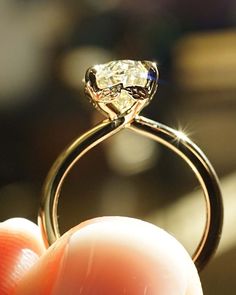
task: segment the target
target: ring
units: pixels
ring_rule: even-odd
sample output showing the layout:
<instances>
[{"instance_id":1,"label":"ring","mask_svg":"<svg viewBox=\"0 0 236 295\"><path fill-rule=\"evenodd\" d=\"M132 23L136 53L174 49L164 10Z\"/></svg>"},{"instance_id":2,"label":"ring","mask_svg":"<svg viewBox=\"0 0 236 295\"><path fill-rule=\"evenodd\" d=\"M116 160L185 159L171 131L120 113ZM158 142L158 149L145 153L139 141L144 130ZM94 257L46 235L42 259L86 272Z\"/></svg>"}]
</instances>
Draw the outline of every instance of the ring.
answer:
<instances>
[{"instance_id":1,"label":"ring","mask_svg":"<svg viewBox=\"0 0 236 295\"><path fill-rule=\"evenodd\" d=\"M222 198L218 178L208 159L198 147L183 133L139 115L140 111L151 101L156 91L158 83L158 71L156 62L147 61L120 60L94 66L88 69L85 76L85 93L94 106L108 118L103 121L90 130L79 137L60 155L52 167L47 177L43 191L43 195L40 207L38 222L46 245L50 245L56 241L60 236L57 217L57 207L60 191L64 180L73 165L84 155L94 147L103 141L125 128L129 129L162 144L177 154L187 163L194 173L200 184L205 198L206 208L206 221L204 231L201 239L192 257L192 258L199 271L205 266L217 248L221 235L223 220L223 209Z\"/></svg>"}]
</instances>

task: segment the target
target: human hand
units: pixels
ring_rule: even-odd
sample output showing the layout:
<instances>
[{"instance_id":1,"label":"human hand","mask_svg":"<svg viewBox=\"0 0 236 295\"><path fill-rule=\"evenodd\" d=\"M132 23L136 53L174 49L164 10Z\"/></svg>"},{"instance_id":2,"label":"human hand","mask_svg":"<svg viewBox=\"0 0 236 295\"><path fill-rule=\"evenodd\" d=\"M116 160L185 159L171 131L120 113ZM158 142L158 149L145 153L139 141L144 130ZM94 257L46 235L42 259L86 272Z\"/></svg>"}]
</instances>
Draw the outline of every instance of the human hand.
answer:
<instances>
[{"instance_id":1,"label":"human hand","mask_svg":"<svg viewBox=\"0 0 236 295\"><path fill-rule=\"evenodd\" d=\"M50 248L45 249L39 229L36 225L27 220L19 218L11 219L0 224L0 295L73 295L77 294L86 295L196 295L203 294L197 271L190 257L182 246L171 236L154 225L135 219L123 217L105 217L90 220L79 225L69 231L58 240Z\"/></svg>"}]
</instances>

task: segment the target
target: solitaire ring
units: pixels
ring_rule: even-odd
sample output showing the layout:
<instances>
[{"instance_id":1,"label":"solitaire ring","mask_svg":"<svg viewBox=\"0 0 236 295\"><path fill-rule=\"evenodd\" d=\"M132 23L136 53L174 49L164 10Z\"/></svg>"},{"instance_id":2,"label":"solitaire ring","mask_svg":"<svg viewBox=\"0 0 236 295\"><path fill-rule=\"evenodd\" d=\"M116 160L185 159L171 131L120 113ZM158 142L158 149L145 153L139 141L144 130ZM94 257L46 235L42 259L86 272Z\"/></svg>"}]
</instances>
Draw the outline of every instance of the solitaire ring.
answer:
<instances>
[{"instance_id":1,"label":"solitaire ring","mask_svg":"<svg viewBox=\"0 0 236 295\"><path fill-rule=\"evenodd\" d=\"M127 128L133 131L151 139L165 146L181 157L190 167L198 180L204 194L206 206L206 219L204 231L201 239L192 257L198 270L201 270L209 260L217 248L221 235L223 219L223 208L221 192L217 175L206 156L202 152L197 145L192 142L184 133L139 115L140 111L151 101L156 91L158 83L158 71L156 63L148 61L118 60L104 64L96 65L88 69L85 76L85 93L93 105L107 117L106 119L85 133L80 136L60 155L52 167L45 182L38 221L46 245L50 245L56 241L60 236L57 217L57 207L60 191L65 178L73 166L80 158L97 145L123 129Z\"/></svg>"}]
</instances>

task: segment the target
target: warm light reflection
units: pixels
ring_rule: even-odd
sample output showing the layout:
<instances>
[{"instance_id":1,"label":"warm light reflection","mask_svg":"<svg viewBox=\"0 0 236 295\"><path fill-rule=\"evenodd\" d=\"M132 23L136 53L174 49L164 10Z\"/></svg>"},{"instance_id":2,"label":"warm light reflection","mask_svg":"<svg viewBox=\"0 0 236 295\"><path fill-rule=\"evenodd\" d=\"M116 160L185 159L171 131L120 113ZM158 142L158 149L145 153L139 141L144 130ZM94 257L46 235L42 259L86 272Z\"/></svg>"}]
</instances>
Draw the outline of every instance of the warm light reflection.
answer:
<instances>
[{"instance_id":1,"label":"warm light reflection","mask_svg":"<svg viewBox=\"0 0 236 295\"><path fill-rule=\"evenodd\" d=\"M189 122L188 122L183 125L183 123L182 122L178 122L177 124L177 128L176 129L181 133L185 134L185 137L192 137L194 135L195 131L195 127L191 125L193 123Z\"/></svg>"},{"instance_id":2,"label":"warm light reflection","mask_svg":"<svg viewBox=\"0 0 236 295\"><path fill-rule=\"evenodd\" d=\"M187 135L183 132L183 131L180 130L176 131L176 133L178 137L179 140L187 141L188 139Z\"/></svg>"},{"instance_id":3,"label":"warm light reflection","mask_svg":"<svg viewBox=\"0 0 236 295\"><path fill-rule=\"evenodd\" d=\"M14 278L14 280L18 281L29 269L31 267L38 261L39 257L35 252L30 249L25 248L27 249L22 249L18 258L17 262L12 270L11 275L12 278Z\"/></svg>"}]
</instances>

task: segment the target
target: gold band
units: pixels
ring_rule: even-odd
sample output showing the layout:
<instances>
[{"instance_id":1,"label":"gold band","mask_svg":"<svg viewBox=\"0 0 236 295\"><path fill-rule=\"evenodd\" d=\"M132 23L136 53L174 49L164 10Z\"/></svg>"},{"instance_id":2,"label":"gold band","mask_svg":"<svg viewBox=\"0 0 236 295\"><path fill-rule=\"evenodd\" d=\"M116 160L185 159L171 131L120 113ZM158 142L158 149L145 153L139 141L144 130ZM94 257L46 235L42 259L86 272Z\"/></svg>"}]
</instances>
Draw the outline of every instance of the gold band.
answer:
<instances>
[{"instance_id":1,"label":"gold band","mask_svg":"<svg viewBox=\"0 0 236 295\"><path fill-rule=\"evenodd\" d=\"M173 151L186 161L193 171L197 178L201 186L204 193L206 205L206 222L204 232L201 240L192 258L199 270L203 268L213 254L219 243L222 228L223 212L221 193L219 186L218 179L214 170L205 156L196 145L180 132L161 124L142 117L137 117L131 124L125 125L125 120L119 119L115 121L105 121L81 136L70 146L62 153L53 166L49 174L44 188L43 197L39 214L39 223L46 244L51 244L57 240L60 236L57 219L57 206L59 195L64 179L72 167L81 157L98 144L116 133L123 128L128 128L156 141L164 145Z\"/></svg>"}]
</instances>

